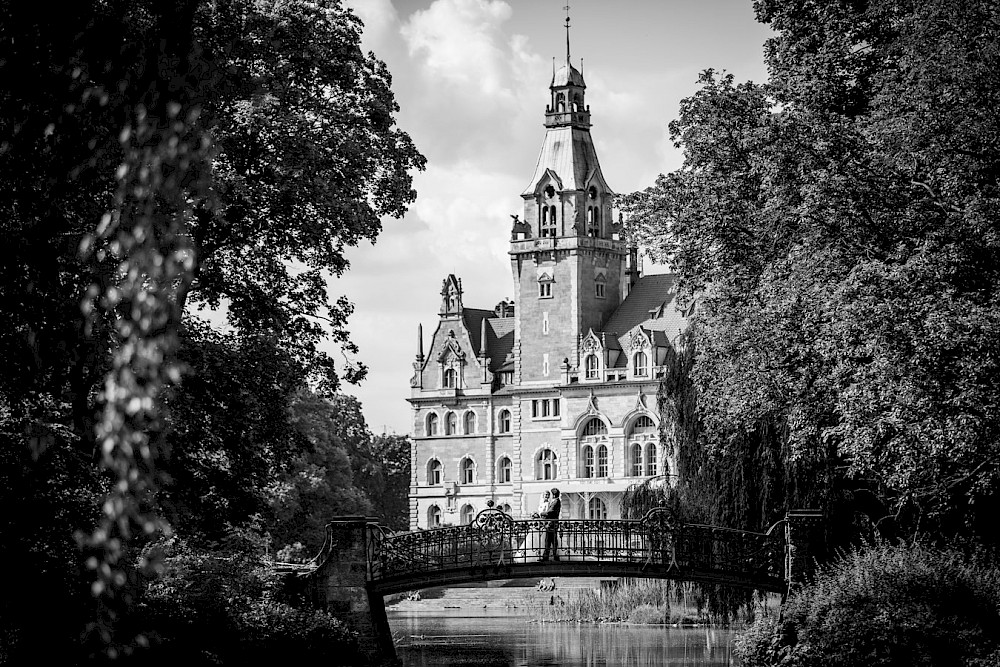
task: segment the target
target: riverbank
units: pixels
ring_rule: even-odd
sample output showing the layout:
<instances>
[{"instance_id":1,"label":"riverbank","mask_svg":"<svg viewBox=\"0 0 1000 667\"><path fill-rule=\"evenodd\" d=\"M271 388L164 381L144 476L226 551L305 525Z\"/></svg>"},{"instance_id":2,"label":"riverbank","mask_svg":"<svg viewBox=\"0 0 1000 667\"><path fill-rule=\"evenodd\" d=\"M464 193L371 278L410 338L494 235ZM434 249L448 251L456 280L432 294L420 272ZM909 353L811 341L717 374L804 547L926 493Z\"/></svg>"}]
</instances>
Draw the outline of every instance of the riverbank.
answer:
<instances>
[{"instance_id":1,"label":"riverbank","mask_svg":"<svg viewBox=\"0 0 1000 667\"><path fill-rule=\"evenodd\" d=\"M637 579L554 577L555 578L502 580L444 588L430 588L386 602L387 610L398 612L432 613L460 611L475 616L481 611L488 616L497 610L539 622L624 623L678 627L727 626L742 627L747 619L743 617L722 622L708 614L695 586L683 582ZM779 601L776 597L763 600L753 612L757 615L776 615Z\"/></svg>"}]
</instances>

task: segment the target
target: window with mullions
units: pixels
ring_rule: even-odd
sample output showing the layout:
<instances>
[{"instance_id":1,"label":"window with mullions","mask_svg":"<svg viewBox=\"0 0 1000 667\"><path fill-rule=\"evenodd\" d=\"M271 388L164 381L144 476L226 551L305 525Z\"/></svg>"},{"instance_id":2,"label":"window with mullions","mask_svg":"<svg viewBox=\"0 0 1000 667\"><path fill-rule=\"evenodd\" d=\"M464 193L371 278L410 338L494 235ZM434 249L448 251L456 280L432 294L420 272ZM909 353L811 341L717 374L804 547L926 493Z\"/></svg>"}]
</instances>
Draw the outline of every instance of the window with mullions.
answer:
<instances>
[{"instance_id":1,"label":"window with mullions","mask_svg":"<svg viewBox=\"0 0 1000 667\"><path fill-rule=\"evenodd\" d=\"M644 377L648 375L649 371L648 362L648 358L645 353L640 351L635 353L633 357L633 363L634 375L638 377Z\"/></svg>"},{"instance_id":2,"label":"window with mullions","mask_svg":"<svg viewBox=\"0 0 1000 667\"><path fill-rule=\"evenodd\" d=\"M585 358L585 378L589 380L592 379L597 379L599 376L599 362L597 356L592 353Z\"/></svg>"},{"instance_id":3,"label":"window with mullions","mask_svg":"<svg viewBox=\"0 0 1000 667\"><path fill-rule=\"evenodd\" d=\"M438 416L432 413L427 417L426 434L429 437L436 436L438 433Z\"/></svg>"},{"instance_id":4,"label":"window with mullions","mask_svg":"<svg viewBox=\"0 0 1000 667\"><path fill-rule=\"evenodd\" d=\"M656 444L648 443L646 451L646 475L653 476L658 474L658 453Z\"/></svg>"},{"instance_id":5,"label":"window with mullions","mask_svg":"<svg viewBox=\"0 0 1000 667\"><path fill-rule=\"evenodd\" d=\"M600 498L594 497L588 502L588 518L592 520L603 520L607 519L607 508L605 503Z\"/></svg>"},{"instance_id":6,"label":"window with mullions","mask_svg":"<svg viewBox=\"0 0 1000 667\"><path fill-rule=\"evenodd\" d=\"M500 459L498 466L498 483L510 483L512 480L512 466L510 458L505 456Z\"/></svg>"},{"instance_id":7,"label":"window with mullions","mask_svg":"<svg viewBox=\"0 0 1000 667\"><path fill-rule=\"evenodd\" d=\"M443 388L456 388L458 379L457 370L450 368L445 370L443 376Z\"/></svg>"},{"instance_id":8,"label":"window with mullions","mask_svg":"<svg viewBox=\"0 0 1000 667\"><path fill-rule=\"evenodd\" d=\"M552 298L552 282L548 281L538 282L539 294L539 298Z\"/></svg>"},{"instance_id":9,"label":"window with mullions","mask_svg":"<svg viewBox=\"0 0 1000 667\"><path fill-rule=\"evenodd\" d=\"M555 453L549 449L544 449L540 451L536 460L536 479L545 480L555 480L557 473L557 461Z\"/></svg>"},{"instance_id":10,"label":"window with mullions","mask_svg":"<svg viewBox=\"0 0 1000 667\"><path fill-rule=\"evenodd\" d=\"M583 433L584 436L590 436L607 435L607 427L601 419L597 417L594 417L589 420L585 426Z\"/></svg>"},{"instance_id":11,"label":"window with mullions","mask_svg":"<svg viewBox=\"0 0 1000 667\"><path fill-rule=\"evenodd\" d=\"M435 458L428 463L428 474L427 481L428 485L440 485L442 482L442 463Z\"/></svg>"},{"instance_id":12,"label":"window with mullions","mask_svg":"<svg viewBox=\"0 0 1000 667\"><path fill-rule=\"evenodd\" d=\"M593 447L588 445L583 448L581 457L583 462L582 476L589 479L595 477L595 460Z\"/></svg>"},{"instance_id":13,"label":"window with mullions","mask_svg":"<svg viewBox=\"0 0 1000 667\"><path fill-rule=\"evenodd\" d=\"M642 446L636 442L631 447L632 476L642 476L643 472L643 453Z\"/></svg>"},{"instance_id":14,"label":"window with mullions","mask_svg":"<svg viewBox=\"0 0 1000 667\"><path fill-rule=\"evenodd\" d=\"M608 477L608 448L604 445L600 445L597 449L597 467L596 476L600 478Z\"/></svg>"},{"instance_id":15,"label":"window with mullions","mask_svg":"<svg viewBox=\"0 0 1000 667\"><path fill-rule=\"evenodd\" d=\"M446 435L453 435L457 434L457 417L454 412L450 412L446 414L445 423L445 431Z\"/></svg>"},{"instance_id":16,"label":"window with mullions","mask_svg":"<svg viewBox=\"0 0 1000 667\"><path fill-rule=\"evenodd\" d=\"M428 528L437 528L441 527L441 509L436 505L432 505L428 510Z\"/></svg>"},{"instance_id":17,"label":"window with mullions","mask_svg":"<svg viewBox=\"0 0 1000 667\"><path fill-rule=\"evenodd\" d=\"M475 413L471 412L465 412L464 419L464 434L475 434Z\"/></svg>"},{"instance_id":18,"label":"window with mullions","mask_svg":"<svg viewBox=\"0 0 1000 667\"><path fill-rule=\"evenodd\" d=\"M472 460L468 458L464 458L461 462L460 467L460 478L462 484L472 484L474 480L474 464Z\"/></svg>"},{"instance_id":19,"label":"window with mullions","mask_svg":"<svg viewBox=\"0 0 1000 667\"><path fill-rule=\"evenodd\" d=\"M511 415L509 411L505 409L506 410L501 410L498 416L498 428L500 433L509 433L511 430Z\"/></svg>"}]
</instances>

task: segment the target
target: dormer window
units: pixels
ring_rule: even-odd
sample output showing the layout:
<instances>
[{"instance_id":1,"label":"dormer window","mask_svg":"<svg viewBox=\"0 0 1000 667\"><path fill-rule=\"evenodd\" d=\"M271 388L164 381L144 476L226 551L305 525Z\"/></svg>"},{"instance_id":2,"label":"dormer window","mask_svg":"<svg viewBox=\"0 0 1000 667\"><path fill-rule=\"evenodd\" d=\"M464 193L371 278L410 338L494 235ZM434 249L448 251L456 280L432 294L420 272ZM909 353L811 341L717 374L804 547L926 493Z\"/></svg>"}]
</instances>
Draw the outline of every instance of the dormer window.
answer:
<instances>
[{"instance_id":1,"label":"dormer window","mask_svg":"<svg viewBox=\"0 0 1000 667\"><path fill-rule=\"evenodd\" d=\"M585 378L589 380L598 379L599 371L599 361L597 355L591 354L585 358Z\"/></svg>"},{"instance_id":2,"label":"dormer window","mask_svg":"<svg viewBox=\"0 0 1000 667\"><path fill-rule=\"evenodd\" d=\"M634 353L633 360L634 375L638 377L643 377L647 376L649 371L648 366L648 356L642 351Z\"/></svg>"},{"instance_id":3,"label":"dormer window","mask_svg":"<svg viewBox=\"0 0 1000 667\"><path fill-rule=\"evenodd\" d=\"M457 371L452 368L444 369L442 384L443 388L450 388L452 389L457 387Z\"/></svg>"}]
</instances>

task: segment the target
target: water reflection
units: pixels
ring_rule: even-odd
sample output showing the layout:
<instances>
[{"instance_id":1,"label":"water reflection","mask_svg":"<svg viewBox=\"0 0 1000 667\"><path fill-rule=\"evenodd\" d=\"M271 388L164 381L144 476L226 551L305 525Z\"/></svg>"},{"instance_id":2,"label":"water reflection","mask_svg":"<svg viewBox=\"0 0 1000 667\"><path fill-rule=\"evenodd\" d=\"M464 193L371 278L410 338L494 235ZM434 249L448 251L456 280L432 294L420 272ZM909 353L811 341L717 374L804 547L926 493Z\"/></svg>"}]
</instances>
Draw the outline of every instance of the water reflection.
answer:
<instances>
[{"instance_id":1,"label":"water reflection","mask_svg":"<svg viewBox=\"0 0 1000 667\"><path fill-rule=\"evenodd\" d=\"M405 667L426 667L470 665L497 667L545 666L560 667L693 667L721 667L731 665L731 646L733 633L727 630L700 628L681 629L660 627L555 623L528 623L526 618L507 616L471 617L454 615L400 612L389 614L390 625L399 638L398 653Z\"/></svg>"}]
</instances>

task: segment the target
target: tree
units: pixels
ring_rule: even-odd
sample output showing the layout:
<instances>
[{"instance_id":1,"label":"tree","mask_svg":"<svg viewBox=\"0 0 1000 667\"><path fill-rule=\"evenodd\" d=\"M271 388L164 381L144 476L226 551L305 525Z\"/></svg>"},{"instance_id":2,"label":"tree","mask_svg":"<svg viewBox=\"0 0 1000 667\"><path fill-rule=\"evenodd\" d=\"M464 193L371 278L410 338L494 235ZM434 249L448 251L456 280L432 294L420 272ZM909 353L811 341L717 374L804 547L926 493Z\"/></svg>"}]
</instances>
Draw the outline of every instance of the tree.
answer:
<instances>
[{"instance_id":1,"label":"tree","mask_svg":"<svg viewBox=\"0 0 1000 667\"><path fill-rule=\"evenodd\" d=\"M697 360L693 369L705 441L711 452L736 455L756 433L771 432L781 459L825 474L831 500L838 489L853 497L877 495L870 519L945 536L964 535L996 543L986 518L997 509L1000 329L997 216L999 212L1000 124L995 114L1000 94L992 79L1000 60L1000 10L992 1L955 2L759 0L755 5L759 19L777 31L764 50L771 75L766 85L736 84L732 76L708 71L701 78L702 89L682 104L679 118L670 124L671 137L685 152L685 166L629 200L633 232L674 264L691 296L698 295Z\"/></svg>"},{"instance_id":2,"label":"tree","mask_svg":"<svg viewBox=\"0 0 1000 667\"><path fill-rule=\"evenodd\" d=\"M8 324L0 330L0 429L5 447L22 453L4 459L4 475L35 481L37 487L12 486L8 501L43 494L50 483L75 491L81 510L70 512L77 530L92 534L88 554L110 612L129 606L133 577L122 551L137 537L158 531L156 469L163 464L166 391L181 378L182 324L189 305L226 306L241 346L264 341L325 392L332 392L339 380L332 361L317 345L325 336L354 352L344 325L350 306L344 298L329 306L323 274L345 271L344 247L377 236L380 216L399 216L413 199L410 172L425 163L406 135L394 126L395 106L385 65L359 48L361 24L339 1L188 0L168 6L146 0L79 2L63 10L30 3L6 3L0 10L0 72L8 84L0 94L0 225L9 248L0 259L0 313ZM32 513L30 521L64 560L65 574L78 566L65 547L68 525ZM7 646L38 647L23 632L42 623L4 607ZM88 497L110 491L99 521L84 509ZM204 358L224 354L215 341L207 340ZM3 540L5 551L18 552L12 543L30 538L18 534ZM197 456L180 448L193 442L178 438L173 456ZM44 459L67 467L54 470L38 463ZM346 379L358 379L364 370L357 366ZM68 475L79 464L91 474ZM100 626L106 642L112 619Z\"/></svg>"}]
</instances>

